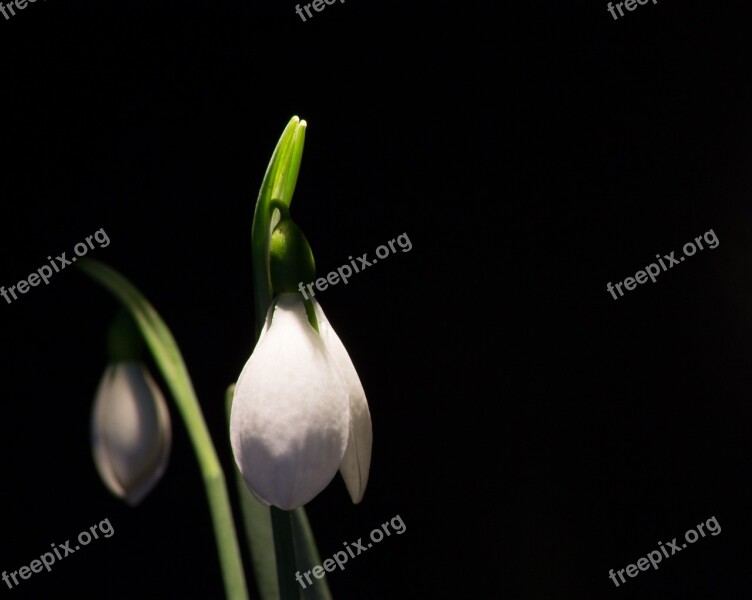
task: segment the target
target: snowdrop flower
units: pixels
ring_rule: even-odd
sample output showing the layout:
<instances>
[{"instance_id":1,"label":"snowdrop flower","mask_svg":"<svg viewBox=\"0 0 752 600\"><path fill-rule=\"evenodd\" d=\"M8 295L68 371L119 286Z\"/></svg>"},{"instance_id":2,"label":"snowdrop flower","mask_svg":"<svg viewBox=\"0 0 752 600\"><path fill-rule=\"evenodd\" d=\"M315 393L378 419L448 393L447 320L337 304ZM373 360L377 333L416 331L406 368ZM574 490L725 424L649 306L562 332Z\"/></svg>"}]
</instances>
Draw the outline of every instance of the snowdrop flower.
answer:
<instances>
[{"instance_id":1,"label":"snowdrop flower","mask_svg":"<svg viewBox=\"0 0 752 600\"><path fill-rule=\"evenodd\" d=\"M164 473L168 460L171 444L171 426L169 414L163 395L141 361L122 361L108 366L100 383L94 404L91 423L92 446L95 463L100 476L108 489L115 495L131 505L139 504L156 484Z\"/></svg>"},{"instance_id":2,"label":"snowdrop flower","mask_svg":"<svg viewBox=\"0 0 752 600\"><path fill-rule=\"evenodd\" d=\"M371 420L365 393L349 355L316 300L312 300L319 332L310 325L303 296L296 292L278 294L270 307L257 346L242 371L235 389L230 422L230 436L236 463L247 485L260 501L288 511L311 500L326 487L339 470L354 503L361 502L368 479L372 442Z\"/></svg>"}]
</instances>

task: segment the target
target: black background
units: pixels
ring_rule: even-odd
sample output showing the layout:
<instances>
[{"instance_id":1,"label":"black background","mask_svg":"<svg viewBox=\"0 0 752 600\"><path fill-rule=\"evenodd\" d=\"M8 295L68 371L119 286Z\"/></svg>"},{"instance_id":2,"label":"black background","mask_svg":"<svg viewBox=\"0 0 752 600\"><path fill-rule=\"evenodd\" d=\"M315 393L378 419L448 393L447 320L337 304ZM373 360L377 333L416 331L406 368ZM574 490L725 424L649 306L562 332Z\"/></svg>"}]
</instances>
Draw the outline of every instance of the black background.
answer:
<instances>
[{"instance_id":1,"label":"black background","mask_svg":"<svg viewBox=\"0 0 752 600\"><path fill-rule=\"evenodd\" d=\"M355 360L374 420L374 455L366 499L353 507L339 477L307 507L323 559L399 513L407 527L328 577L335 598L742 598L749 597L752 349L750 44L743 3L658 0L613 21L604 2L337 2L303 24L291 3L39 0L0 25L0 284L8 287L103 227L112 243L91 253L127 275L157 307L181 346L226 472L232 468L223 405L224 388L237 377L253 346L250 228L256 195L274 144L293 113L310 123L292 214L312 244L320 276L406 232L414 246L320 294L321 304ZM167 474L141 506L132 510L111 496L99 481L89 451L89 417L93 395L107 361L103 334L117 307L111 297L71 267L9 305L0 300L2 391L0 395L0 570L13 571L107 517L116 533L10 589L0 584L2 597L222 597L223 590L203 488L189 441L172 403L174 446ZM720 242L615 301L605 289L713 228ZM723 528L616 589L608 576L713 516Z\"/></svg>"}]
</instances>

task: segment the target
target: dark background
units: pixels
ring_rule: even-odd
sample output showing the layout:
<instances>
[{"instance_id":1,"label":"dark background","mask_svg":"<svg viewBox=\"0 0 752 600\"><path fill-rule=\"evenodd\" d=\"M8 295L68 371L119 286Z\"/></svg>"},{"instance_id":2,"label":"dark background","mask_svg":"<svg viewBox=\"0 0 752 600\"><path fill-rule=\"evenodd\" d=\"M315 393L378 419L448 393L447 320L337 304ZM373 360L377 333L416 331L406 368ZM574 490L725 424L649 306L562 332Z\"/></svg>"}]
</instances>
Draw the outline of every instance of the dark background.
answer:
<instances>
[{"instance_id":1,"label":"dark background","mask_svg":"<svg viewBox=\"0 0 752 600\"><path fill-rule=\"evenodd\" d=\"M613 21L604 2L337 2L303 24L290 3L40 0L0 24L0 284L8 287L103 227L112 243L90 253L127 275L157 307L181 346L226 472L232 473L222 395L251 354L253 327L250 232L254 201L274 144L293 113L310 123L292 214L312 243L320 276L404 232L414 245L319 295L323 306L358 367L374 420L374 450L370 482L363 503L353 507L339 477L307 507L323 559L399 513L407 528L328 577L335 598L746 598L749 594L752 427L752 307L750 45L744 3L658 0ZM103 489L90 458L89 417L93 395L106 364L104 332L117 307L111 297L71 267L9 305L0 299L2 386L0 397L0 570L14 571L106 517L116 532L10 590L0 584L2 597L222 597L223 590L205 497L192 449L172 402L174 445L167 474L141 506L131 510ZM721 242L615 301L605 288L712 229ZM616 589L608 576L713 516L723 528Z\"/></svg>"}]
</instances>

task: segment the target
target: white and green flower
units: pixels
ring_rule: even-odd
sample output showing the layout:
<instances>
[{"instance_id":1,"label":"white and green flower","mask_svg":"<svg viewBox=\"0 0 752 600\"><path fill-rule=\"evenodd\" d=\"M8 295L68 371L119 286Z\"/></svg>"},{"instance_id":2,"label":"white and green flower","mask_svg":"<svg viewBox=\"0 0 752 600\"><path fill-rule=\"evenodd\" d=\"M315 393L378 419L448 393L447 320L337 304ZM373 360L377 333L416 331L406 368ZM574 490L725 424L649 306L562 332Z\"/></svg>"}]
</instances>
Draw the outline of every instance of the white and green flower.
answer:
<instances>
[{"instance_id":1,"label":"white and green flower","mask_svg":"<svg viewBox=\"0 0 752 600\"><path fill-rule=\"evenodd\" d=\"M237 465L251 491L264 503L288 510L309 502L327 486L339 469L353 502L359 503L363 496L369 475L372 441L371 418L364 390L348 353L317 302L313 301L319 332L310 325L303 297L297 293L282 293L275 298L267 314L266 321L255 349L242 371L234 393L230 425L231 444Z\"/></svg>"}]
</instances>

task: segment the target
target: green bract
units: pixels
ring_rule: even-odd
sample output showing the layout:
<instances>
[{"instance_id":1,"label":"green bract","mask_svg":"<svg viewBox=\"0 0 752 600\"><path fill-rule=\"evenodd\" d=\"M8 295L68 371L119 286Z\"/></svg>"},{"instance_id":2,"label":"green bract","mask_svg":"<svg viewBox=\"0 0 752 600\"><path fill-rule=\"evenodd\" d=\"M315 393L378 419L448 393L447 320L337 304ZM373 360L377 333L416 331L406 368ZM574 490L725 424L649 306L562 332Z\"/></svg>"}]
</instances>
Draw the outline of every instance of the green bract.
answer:
<instances>
[{"instance_id":1,"label":"green bract","mask_svg":"<svg viewBox=\"0 0 752 600\"><path fill-rule=\"evenodd\" d=\"M300 283L306 283L315 279L315 261L309 244L301 229L289 218L289 214L285 209L281 209L282 216L280 221L271 235L269 260L272 286L274 295L289 292L297 292Z\"/></svg>"},{"instance_id":2,"label":"green bract","mask_svg":"<svg viewBox=\"0 0 752 600\"><path fill-rule=\"evenodd\" d=\"M252 253L255 305L256 337L260 332L272 299L272 287L269 258L272 229L279 217L279 209L272 205L280 203L289 208L294 193L301 162L307 124L296 116L290 120L278 142L266 171L259 193L254 214L252 230Z\"/></svg>"},{"instance_id":3,"label":"green bract","mask_svg":"<svg viewBox=\"0 0 752 600\"><path fill-rule=\"evenodd\" d=\"M119 312L108 330L107 343L108 355L111 362L139 361L143 359L145 352L144 342L132 317L124 309Z\"/></svg>"}]
</instances>

